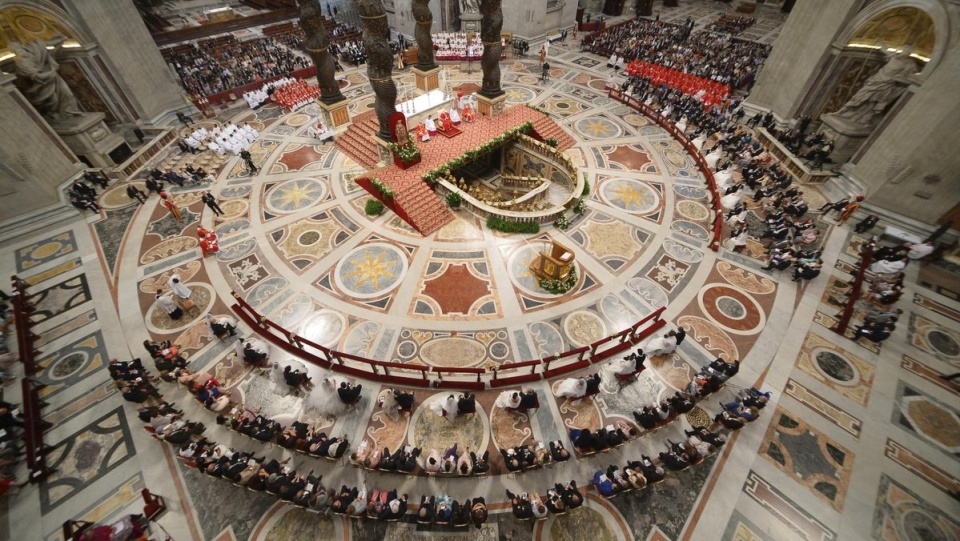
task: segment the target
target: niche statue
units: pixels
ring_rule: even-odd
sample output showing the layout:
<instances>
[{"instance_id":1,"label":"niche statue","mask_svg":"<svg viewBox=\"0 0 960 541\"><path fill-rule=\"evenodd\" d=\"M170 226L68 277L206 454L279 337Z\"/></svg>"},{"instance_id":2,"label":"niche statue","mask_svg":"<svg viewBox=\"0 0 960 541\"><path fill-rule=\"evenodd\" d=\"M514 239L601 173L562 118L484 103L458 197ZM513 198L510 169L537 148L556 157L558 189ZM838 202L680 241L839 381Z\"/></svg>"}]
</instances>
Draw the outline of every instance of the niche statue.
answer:
<instances>
[{"instance_id":1,"label":"niche statue","mask_svg":"<svg viewBox=\"0 0 960 541\"><path fill-rule=\"evenodd\" d=\"M890 56L886 64L876 73L864 82L862 87L834 114L838 117L866 126L872 126L883 114L887 107L905 91L909 82L908 78L917 72L917 64L910 56L910 50L906 49L902 53Z\"/></svg>"},{"instance_id":2,"label":"niche statue","mask_svg":"<svg viewBox=\"0 0 960 541\"><path fill-rule=\"evenodd\" d=\"M16 55L15 62L19 88L27 99L37 110L42 115L49 120L54 120L82 115L77 100L67 84L58 74L59 64L55 61L55 56L61 48L65 38L60 36L49 42L33 41L25 44L11 43L10 48ZM54 46L52 50L47 49L48 45Z\"/></svg>"}]
</instances>

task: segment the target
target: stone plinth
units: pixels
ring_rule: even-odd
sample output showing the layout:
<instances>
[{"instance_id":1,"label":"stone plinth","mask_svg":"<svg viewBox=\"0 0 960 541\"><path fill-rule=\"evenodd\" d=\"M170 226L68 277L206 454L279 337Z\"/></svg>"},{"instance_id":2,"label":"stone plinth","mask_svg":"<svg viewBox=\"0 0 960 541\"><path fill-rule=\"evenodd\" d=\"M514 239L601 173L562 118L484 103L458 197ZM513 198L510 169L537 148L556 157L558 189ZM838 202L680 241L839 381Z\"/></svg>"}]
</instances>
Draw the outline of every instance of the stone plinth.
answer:
<instances>
[{"instance_id":1,"label":"stone plinth","mask_svg":"<svg viewBox=\"0 0 960 541\"><path fill-rule=\"evenodd\" d=\"M370 137L376 145L379 158L378 168L392 163L393 159L393 154L390 148L390 142L385 141L375 134Z\"/></svg>"},{"instance_id":2,"label":"stone plinth","mask_svg":"<svg viewBox=\"0 0 960 541\"><path fill-rule=\"evenodd\" d=\"M50 125L73 152L79 157L86 159L93 167L100 168L111 167L126 160L131 154L130 150L123 138L111 131L104 122L105 115L101 113L85 113L79 116L48 121Z\"/></svg>"},{"instance_id":3,"label":"stone plinth","mask_svg":"<svg viewBox=\"0 0 960 541\"><path fill-rule=\"evenodd\" d=\"M460 15L461 27L461 32L479 32L481 28L481 23L482 15L479 13L464 13Z\"/></svg>"},{"instance_id":4,"label":"stone plinth","mask_svg":"<svg viewBox=\"0 0 960 541\"><path fill-rule=\"evenodd\" d=\"M345 127L350 124L349 103L349 99L344 99L330 105L318 100L316 102L322 110L323 114L324 123L334 131L339 131L341 127Z\"/></svg>"},{"instance_id":5,"label":"stone plinth","mask_svg":"<svg viewBox=\"0 0 960 541\"><path fill-rule=\"evenodd\" d=\"M439 76L441 69L438 65L437 67L426 71L419 70L417 67L412 67L411 70L415 75L416 87L420 90L427 92L439 88Z\"/></svg>"},{"instance_id":6,"label":"stone plinth","mask_svg":"<svg viewBox=\"0 0 960 541\"><path fill-rule=\"evenodd\" d=\"M850 159L872 132L873 128L856 123L831 113L821 116L822 123L821 129L828 138L834 141L834 149L830 156L831 161L835 163L845 163Z\"/></svg>"},{"instance_id":7,"label":"stone plinth","mask_svg":"<svg viewBox=\"0 0 960 541\"><path fill-rule=\"evenodd\" d=\"M477 95L479 113L483 116L493 117L503 112L507 97L506 93L494 98L488 98L479 93Z\"/></svg>"}]
</instances>

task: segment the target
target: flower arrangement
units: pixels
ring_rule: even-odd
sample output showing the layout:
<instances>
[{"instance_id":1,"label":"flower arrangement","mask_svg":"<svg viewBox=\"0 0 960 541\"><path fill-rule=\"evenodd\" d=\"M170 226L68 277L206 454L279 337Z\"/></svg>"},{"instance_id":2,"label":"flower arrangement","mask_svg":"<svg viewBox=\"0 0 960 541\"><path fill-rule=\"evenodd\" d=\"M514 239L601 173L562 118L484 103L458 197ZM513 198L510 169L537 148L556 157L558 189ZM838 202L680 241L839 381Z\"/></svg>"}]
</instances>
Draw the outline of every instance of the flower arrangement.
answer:
<instances>
[{"instance_id":1,"label":"flower arrangement","mask_svg":"<svg viewBox=\"0 0 960 541\"><path fill-rule=\"evenodd\" d=\"M565 278L555 280L541 277L538 278L538 285L543 289L550 293L559 295L570 291L576 284L578 280L577 277L576 269L572 268L569 273Z\"/></svg>"},{"instance_id":2,"label":"flower arrangement","mask_svg":"<svg viewBox=\"0 0 960 541\"><path fill-rule=\"evenodd\" d=\"M544 142L546 145L555 149L559 146L559 142L556 138L550 137L552 138L547 138Z\"/></svg>"},{"instance_id":3,"label":"flower arrangement","mask_svg":"<svg viewBox=\"0 0 960 541\"><path fill-rule=\"evenodd\" d=\"M394 154L404 163L408 163L413 162L419 159L421 155L413 137L410 133L407 133L407 141L405 144L393 143L394 142L389 143L389 147Z\"/></svg>"},{"instance_id":4,"label":"flower arrangement","mask_svg":"<svg viewBox=\"0 0 960 541\"><path fill-rule=\"evenodd\" d=\"M559 216L555 222L554 225L558 228L562 230L566 230L570 225L570 221L567 217L565 213Z\"/></svg>"},{"instance_id":5,"label":"flower arrangement","mask_svg":"<svg viewBox=\"0 0 960 541\"><path fill-rule=\"evenodd\" d=\"M371 184L384 198L388 199L392 199L395 194L394 190L385 184L376 177L372 177L371 180Z\"/></svg>"},{"instance_id":6,"label":"flower arrangement","mask_svg":"<svg viewBox=\"0 0 960 541\"><path fill-rule=\"evenodd\" d=\"M469 150L462 155L443 164L423 175L422 179L431 184L435 183L438 179L448 177L451 170L457 169L485 154L501 146L506 142L518 138L519 135L529 133L533 128L532 122L526 122L488 141L476 148Z\"/></svg>"},{"instance_id":7,"label":"flower arrangement","mask_svg":"<svg viewBox=\"0 0 960 541\"><path fill-rule=\"evenodd\" d=\"M573 208L574 212L580 215L584 214L586 208L586 204L584 198L579 198Z\"/></svg>"}]
</instances>

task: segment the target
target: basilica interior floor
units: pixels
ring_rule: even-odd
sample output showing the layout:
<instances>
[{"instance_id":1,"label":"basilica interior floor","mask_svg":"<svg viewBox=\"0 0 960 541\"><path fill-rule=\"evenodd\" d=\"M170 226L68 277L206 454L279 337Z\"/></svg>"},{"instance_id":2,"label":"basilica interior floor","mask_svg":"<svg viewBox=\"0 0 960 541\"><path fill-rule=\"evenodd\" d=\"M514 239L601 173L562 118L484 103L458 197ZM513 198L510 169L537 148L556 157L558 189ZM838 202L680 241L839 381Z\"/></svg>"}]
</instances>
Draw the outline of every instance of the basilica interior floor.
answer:
<instances>
[{"instance_id":1,"label":"basilica interior floor","mask_svg":"<svg viewBox=\"0 0 960 541\"><path fill-rule=\"evenodd\" d=\"M960 306L954 293L917 286L918 264L910 264L899 327L881 349L838 336L828 328L838 308L832 299L848 286L862 236L830 219L820 219L826 272L810 283L794 283L788 274L763 270L763 249L754 241L743 254L709 250L707 194L694 162L671 136L645 117L605 96L606 61L566 43L551 48L551 80L541 85L537 60L508 58L501 66L509 105L532 104L550 113L578 143L567 152L592 182L586 210L565 232L549 226L533 236L495 234L464 209L442 230L423 238L391 213L371 219L362 210L370 196L352 181L363 170L330 144L320 144L307 133L320 109L315 104L287 115L273 104L254 111L237 109L215 121L250 122L262 134L250 150L261 172L250 177L239 158L181 155L174 144L134 176L142 180L150 167L170 168L195 158L217 172L211 188L226 214L218 219L201 203L199 188L171 189L187 220L180 225L152 197L142 206L131 203L122 185L113 185L100 197L103 212L3 243L0 270L28 281L35 296L34 330L41 338L45 417L56 425L45 437L57 447L47 460L57 471L46 481L7 497L8 512L0 533L8 539L59 539L61 523L67 519L105 520L139 510L141 487L165 496L171 509L159 522L176 539L527 539L960 540L956 495L960 488L960 413L956 386L937 377L960 369ZM516 521L506 503L505 490L543 493L557 481L588 486L594 471L663 451L667 440L679 441L696 414L602 454L518 475L506 475L498 465L487 478L443 479L372 472L290 453L225 430L179 386L161 383L165 397L208 426L206 438L259 455L290 458L297 470L322 472L324 486L367 484L367 488L396 488L417 502L423 493L486 498L492 514L485 528L459 532L402 522L384 524L308 512L187 469L170 448L143 431L134 406L122 400L104 367L109 358L145 357L143 339L169 339L183 347L192 368L208 370L246 406L287 423L300 418L358 443L443 449L454 443L481 450L559 438L571 448L567 429L606 426L684 386L695 372L718 356L743 360L741 371L722 392L699 406L711 416L741 388L755 386L774 393L772 403L713 457L654 486L607 501L589 488L583 509L540 522ZM230 313L232 291L285 327L335 349L380 360L475 367L548 357L620 331L663 305L668 325L685 325L689 337L674 354L649 360L639 380L621 388L607 381L599 397L576 404L554 396L556 381L534 383L542 405L534 414L514 416L492 407L496 390L478 394L478 415L448 423L426 407L445 393L416 390L417 406L411 417L392 422L375 406L379 385L365 381L362 403L337 419L312 416L300 397L276 394L267 378L235 361L232 344L209 339L202 315ZM574 248L580 277L576 288L558 298L539 289L527 265L550 239ZM153 303L153 290L177 272L195 293L199 310L173 323ZM352 69L344 77L352 115L367 111L374 102L364 70ZM202 259L195 234L198 225L216 229L222 242L219 254ZM450 83L479 82L480 75L449 68ZM824 200L814 187L803 187L812 209ZM773 26L754 37L769 42L777 35ZM399 86L413 87L412 75L403 71ZM297 362L275 350L274 361ZM700 12L676 10L674 19Z\"/></svg>"}]
</instances>

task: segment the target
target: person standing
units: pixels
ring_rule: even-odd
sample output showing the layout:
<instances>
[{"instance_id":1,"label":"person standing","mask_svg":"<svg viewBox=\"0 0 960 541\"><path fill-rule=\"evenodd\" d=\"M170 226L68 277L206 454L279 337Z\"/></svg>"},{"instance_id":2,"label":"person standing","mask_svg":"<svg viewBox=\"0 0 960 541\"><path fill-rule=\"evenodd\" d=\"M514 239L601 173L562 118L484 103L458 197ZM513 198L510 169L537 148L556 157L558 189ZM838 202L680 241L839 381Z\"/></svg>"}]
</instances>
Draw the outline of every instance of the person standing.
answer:
<instances>
[{"instance_id":1,"label":"person standing","mask_svg":"<svg viewBox=\"0 0 960 541\"><path fill-rule=\"evenodd\" d=\"M241 150L239 155L244 161L246 165L248 170L248 174L252 175L257 173L258 170L254 163L252 159L252 155L246 150Z\"/></svg>"},{"instance_id":2,"label":"person standing","mask_svg":"<svg viewBox=\"0 0 960 541\"><path fill-rule=\"evenodd\" d=\"M174 218L177 222L182 223L184 219L177 204L170 198L166 192L161 192L160 196L162 200L162 205L167 208L170 213Z\"/></svg>"},{"instance_id":3,"label":"person standing","mask_svg":"<svg viewBox=\"0 0 960 541\"><path fill-rule=\"evenodd\" d=\"M138 200L138 204L142 204L146 202L147 197L146 193L141 190L133 183L129 183L126 188L126 192L129 198Z\"/></svg>"},{"instance_id":4,"label":"person standing","mask_svg":"<svg viewBox=\"0 0 960 541\"><path fill-rule=\"evenodd\" d=\"M211 191L206 191L202 196L202 201L218 216L223 215L223 211L219 206L217 202L215 197L209 192Z\"/></svg>"}]
</instances>

